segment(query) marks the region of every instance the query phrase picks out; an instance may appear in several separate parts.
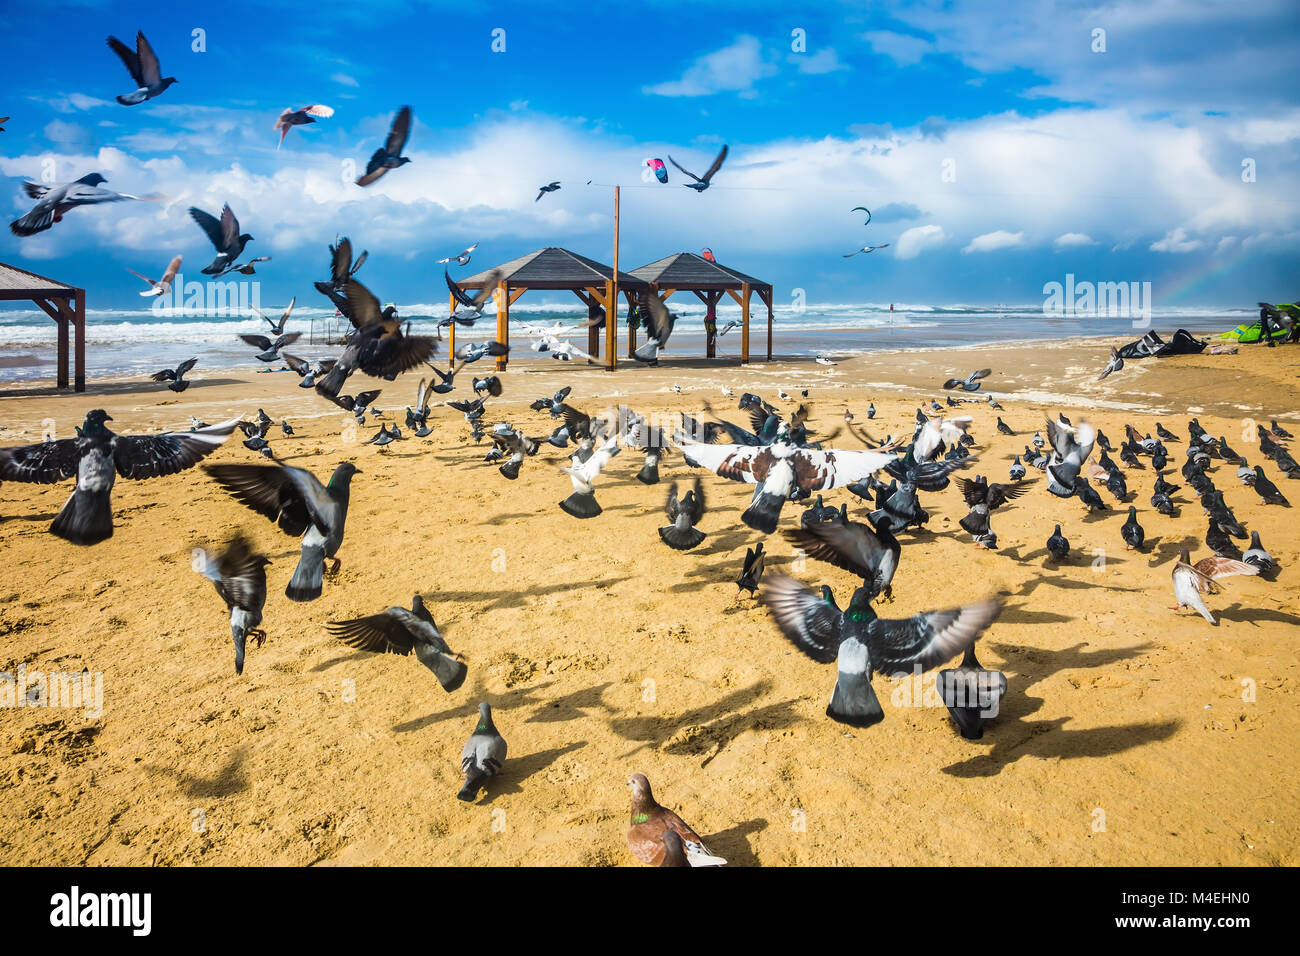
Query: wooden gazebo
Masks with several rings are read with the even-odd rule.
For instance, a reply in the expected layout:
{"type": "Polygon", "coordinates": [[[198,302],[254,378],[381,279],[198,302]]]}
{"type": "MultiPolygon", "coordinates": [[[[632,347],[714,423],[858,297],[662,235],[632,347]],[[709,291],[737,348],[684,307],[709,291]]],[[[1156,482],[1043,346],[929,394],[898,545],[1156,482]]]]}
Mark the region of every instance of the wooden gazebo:
{"type": "Polygon", "coordinates": [[[75,355],[75,369],[74,386],[76,392],[85,392],[85,290],[0,262],[0,301],[33,301],[57,323],[57,387],[63,389],[69,386],[69,328],[74,329],[75,355]]]}
{"type": "MultiPolygon", "coordinates": [[[[603,312],[606,335],[606,367],[612,370],[616,364],[617,299],[620,292],[631,302],[636,295],[649,289],[645,281],[626,272],[615,273],[614,268],[559,247],[546,247],[456,282],[461,287],[467,289],[483,289],[494,271],[500,271],[496,290],[497,340],[509,345],[509,307],[525,292],[531,290],[565,290],[573,292],[587,307],[589,318],[598,320],[603,312]]],[[[594,357],[599,357],[601,324],[596,323],[589,328],[587,351],[594,357]]],[[[497,358],[497,370],[505,369],[508,355],[497,358]]],[[[455,349],[455,323],[451,327],[451,350],[455,349]]],[[[451,307],[454,312],[456,304],[452,296],[451,307]]]]}
{"type": "MultiPolygon", "coordinates": [[[[748,364],[750,355],[751,296],[756,293],[767,309],[767,340],[766,361],[772,358],[773,314],[773,288],[770,284],[692,253],[681,252],[632,270],[632,275],[645,282],[665,301],[677,291],[694,293],[706,306],[706,356],[712,359],[716,354],[716,307],[725,292],[741,306],[742,330],[741,361],[748,364]]],[[[635,329],[629,328],[628,342],[629,354],[635,347],[635,329]]]]}

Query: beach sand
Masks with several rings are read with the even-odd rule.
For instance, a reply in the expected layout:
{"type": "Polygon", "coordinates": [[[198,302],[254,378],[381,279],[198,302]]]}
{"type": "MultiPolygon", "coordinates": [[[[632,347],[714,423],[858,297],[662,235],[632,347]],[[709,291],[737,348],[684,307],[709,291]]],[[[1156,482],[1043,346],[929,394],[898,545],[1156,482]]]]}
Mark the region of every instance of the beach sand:
{"type": "MultiPolygon", "coordinates": [[[[148,482],[117,481],[113,538],[82,550],[46,532],[72,487],[3,483],[0,526],[5,572],[0,589],[0,671],[103,672],[104,710],[98,720],[71,709],[17,708],[0,713],[0,864],[379,864],[630,865],[627,777],[637,771],[732,865],[922,864],[1293,865],[1300,863],[1298,593],[1296,512],[1264,504],[1219,461],[1212,474],[1230,504],[1284,567],[1277,581],[1237,577],[1208,602],[1220,626],[1172,609],[1170,570],[1180,546],[1203,558],[1206,521],[1190,489],[1179,492],[1177,518],[1150,509],[1152,469],[1127,472],[1149,547],[1126,552],[1119,531],[1125,513],[1103,489],[1110,512],[1098,517],[1037,487],[992,515],[1001,550],[978,550],[956,524],[965,512],[956,486],[922,498],[930,530],[906,534],[889,617],[1004,594],[1007,608],[977,646],[984,665],[1005,671],[1010,689],[981,741],[962,740],[943,707],[894,707],[891,681],[875,677],[886,720],[853,733],[823,715],[835,670],[802,656],[734,583],[746,548],[761,537],[738,520],[752,489],[706,474],[708,536],[697,550],[679,554],[658,540],[668,480],[694,477],[677,453],[665,460],[659,487],[634,481],[642,456],[627,449],[596,482],[603,515],[579,522],[555,506],[570,490],[564,453],[547,447],[510,483],[482,458],[459,412],[435,408],[432,437],[379,449],[345,440],[344,416],[285,374],[204,370],[181,396],[148,382],[94,382],[82,396],[24,385],[0,389],[0,445],[39,441],[45,418],[65,437],[91,407],[107,408],[117,432],[145,432],[266,411],[293,424],[296,437],[269,436],[278,455],[323,477],[342,459],[358,463],[340,571],[309,606],[283,597],[299,546],[196,470],[148,482]],[[419,591],[471,673],[450,696],[414,658],[366,655],[340,644],[319,625],[409,603],[419,591]],[[241,528],[271,557],[265,647],[250,647],[243,677],[235,677],[226,611],[208,581],[190,569],[192,548],[219,543],[241,528]],[[485,699],[510,747],[504,772],[473,805],[457,801],[460,753],[485,699]],[[1046,559],[1044,542],[1059,521],[1074,551],[1059,568],[1046,559]]],[[[571,403],[592,414],[622,401],[642,412],[698,411],[706,400],[731,421],[746,421],[718,386],[775,397],[778,389],[810,388],[816,429],[832,430],[847,405],[872,436],[909,435],[916,407],[947,377],[985,365],[1015,437],[997,435],[989,406],[969,404],[980,462],[964,473],[999,480],[1048,413],[1090,418],[1119,445],[1125,421],[1152,432],[1157,419],[1185,439],[1170,446],[1172,468],[1182,467],[1190,416],[1255,462],[1299,505],[1300,489],[1260,456],[1248,421],[1276,418],[1300,436],[1300,348],[1138,361],[1098,384],[1109,342],[1061,342],[863,355],[829,369],[804,360],[751,364],[684,359],[610,373],[574,364],[513,363],[487,416],[547,434],[555,422],[526,404],[571,383],[571,403]]],[[[832,586],[842,607],[855,586],[850,574],[810,560],[795,568],[790,543],[771,535],[769,570],[832,586]]],[[[420,375],[385,384],[378,405],[400,421],[420,375]]],[[[209,462],[262,462],[234,436],[209,462]]],[[[862,514],[859,500],[840,490],[825,497],[862,514]]],[[[786,505],[783,527],[796,527],[803,503],[786,505]]]]}

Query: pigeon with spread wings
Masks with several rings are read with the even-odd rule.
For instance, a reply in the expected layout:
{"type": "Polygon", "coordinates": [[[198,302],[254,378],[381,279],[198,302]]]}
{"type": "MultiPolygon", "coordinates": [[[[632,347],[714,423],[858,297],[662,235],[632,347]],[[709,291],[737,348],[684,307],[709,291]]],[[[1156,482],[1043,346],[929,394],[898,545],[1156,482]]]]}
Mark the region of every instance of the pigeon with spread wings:
{"type": "Polygon", "coordinates": [[[411,162],[410,158],[401,155],[409,138],[412,116],[411,107],[404,106],[399,109],[392,123],[384,145],[376,149],[367,164],[365,172],[356,182],[358,186],[369,186],[389,171],[411,162]]]}
{"type": "Polygon", "coordinates": [[[398,607],[391,607],[377,614],[350,620],[331,622],[325,625],[332,634],[349,646],[373,653],[393,653],[405,656],[413,652],[418,660],[435,675],[443,689],[449,693],[458,689],[466,679],[467,667],[448,646],[419,595],[414,595],[411,610],[398,607]]]}
{"type": "Polygon", "coordinates": [[[114,97],[123,106],[133,106],[158,96],[178,80],[174,77],[162,77],[158,58],[142,31],[137,31],[135,51],[114,36],[108,36],[106,43],[120,58],[137,86],[137,90],[114,97]]]}
{"type": "Polygon", "coordinates": [[[0,449],[0,480],[49,484],[76,477],[76,487],[50,527],[51,533],[78,545],[91,545],[109,538],[113,532],[111,493],[116,476],[139,480],[175,474],[191,467],[218,448],[235,429],[235,420],[193,431],[134,436],[117,435],[104,425],[113,419],[101,408],[88,413],[77,437],[0,449]]]}
{"type": "Polygon", "coordinates": [[[145,281],[151,286],[150,290],[138,294],[143,297],[162,296],[170,292],[172,282],[179,271],[182,263],[182,256],[177,255],[170,262],[162,277],[155,281],[128,267],[127,271],[145,281]]]}
{"type": "Polygon", "coordinates": [[[470,297],[450,276],[445,269],[445,277],[447,286],[458,306],[447,318],[439,321],[439,328],[447,327],[454,323],[464,326],[473,326],[482,315],[483,309],[487,302],[495,293],[502,273],[498,270],[491,271],[476,296],[470,297]]]}
{"type": "Polygon", "coordinates": [[[657,364],[659,352],[665,347],[674,327],[677,316],[669,311],[661,298],[652,290],[642,296],[641,302],[644,306],[644,321],[647,334],[647,342],[632,353],[636,360],[653,365],[657,364]]]}
{"type": "Polygon", "coordinates": [[[191,216],[208,237],[217,251],[217,255],[210,265],[201,270],[202,274],[216,276],[230,270],[244,250],[247,243],[254,239],[250,234],[240,234],[240,225],[230,206],[226,203],[223,207],[220,219],[196,207],[190,207],[189,212],[191,216]]]}
{"type": "Polygon", "coordinates": [[[823,586],[820,594],[786,575],[773,577],[760,593],[760,601],[767,606],[782,634],[808,656],[822,663],[838,662],[837,680],[826,712],[834,720],[860,728],[871,726],[885,717],[870,681],[876,669],[890,675],[922,672],[936,667],[971,648],[1000,612],[1002,603],[994,597],[949,610],[923,612],[907,619],[887,620],[876,617],[867,588],[857,588],[848,607],[842,611],[835,603],[830,588],[823,586]]]}
{"type": "Polygon", "coordinates": [[[317,117],[326,118],[333,116],[334,112],[333,108],[320,104],[314,104],[295,109],[287,108],[282,111],[273,128],[280,132],[280,138],[277,144],[277,150],[279,150],[289,130],[294,126],[310,124],[315,122],[317,117]]]}
{"type": "Polygon", "coordinates": [[[254,552],[246,538],[238,533],[215,559],[203,552],[198,571],[210,580],[227,606],[235,655],[235,674],[241,675],[244,667],[246,639],[253,638],[260,648],[267,635],[260,627],[267,592],[265,566],[271,562],[266,556],[254,552]]]}
{"type": "Polygon", "coordinates": [[[94,171],[73,182],[53,185],[42,185],[28,181],[23,183],[23,189],[29,198],[37,200],[31,211],[10,224],[11,233],[21,237],[28,237],[49,229],[69,211],[77,207],[129,200],[147,201],[156,198],[120,193],[100,187],[108,179],[94,171]]]}
{"type": "Polygon", "coordinates": [[[379,301],[366,287],[353,278],[343,284],[351,318],[356,330],[334,366],[316,386],[317,393],[335,401],[343,385],[352,372],[358,369],[367,375],[392,381],[400,374],[428,361],[436,349],[436,339],[429,336],[406,335],[403,330],[403,323],[394,305],[381,309],[379,301]]]}
{"type": "Polygon", "coordinates": [[[702,177],[696,175],[687,170],[674,160],[669,153],[668,157],[670,162],[682,173],[691,178],[694,182],[682,184],[688,188],[691,188],[701,193],[709,188],[712,178],[720,169],[728,154],[728,146],[724,144],[714,161],[702,177]]]}

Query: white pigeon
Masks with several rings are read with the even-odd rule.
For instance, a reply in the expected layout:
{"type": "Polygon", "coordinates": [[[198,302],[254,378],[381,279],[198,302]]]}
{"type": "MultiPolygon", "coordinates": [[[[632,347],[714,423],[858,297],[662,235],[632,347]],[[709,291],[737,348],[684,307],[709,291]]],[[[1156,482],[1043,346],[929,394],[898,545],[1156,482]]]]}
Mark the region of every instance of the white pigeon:
{"type": "Polygon", "coordinates": [[[951,447],[958,443],[973,419],[970,415],[952,419],[931,419],[926,422],[916,437],[913,450],[913,458],[919,462],[930,461],[937,452],[941,444],[951,447]]]}
{"type": "Polygon", "coordinates": [[[1069,498],[1075,494],[1075,479],[1093,451],[1096,434],[1092,426],[1081,420],[1077,426],[1068,425],[1059,420],[1055,421],[1047,420],[1048,435],[1053,451],[1046,469],[1049,479],[1049,491],[1058,497],[1069,498]]]}
{"type": "Polygon", "coordinates": [[[583,442],[571,460],[571,467],[560,469],[571,477],[573,493],[559,504],[563,511],[577,518],[590,518],[599,515],[602,510],[595,498],[593,482],[602,471],[609,460],[620,452],[617,436],[613,434],[597,449],[589,442],[583,442]]]}
{"type": "Polygon", "coordinates": [[[1260,569],[1252,564],[1215,555],[1205,558],[1192,565],[1188,549],[1183,549],[1174,565],[1172,576],[1174,591],[1178,604],[1174,610],[1190,606],[1213,625],[1217,622],[1200,597],[1204,593],[1214,593],[1222,587],[1218,582],[1224,578],[1236,575],[1257,575],[1260,569]]]}
{"type": "Polygon", "coordinates": [[[159,280],[153,280],[129,268],[127,271],[150,284],[151,290],[138,293],[141,297],[161,296],[170,292],[172,282],[179,271],[182,261],[182,256],[177,255],[170,262],[165,272],[159,280]]]}

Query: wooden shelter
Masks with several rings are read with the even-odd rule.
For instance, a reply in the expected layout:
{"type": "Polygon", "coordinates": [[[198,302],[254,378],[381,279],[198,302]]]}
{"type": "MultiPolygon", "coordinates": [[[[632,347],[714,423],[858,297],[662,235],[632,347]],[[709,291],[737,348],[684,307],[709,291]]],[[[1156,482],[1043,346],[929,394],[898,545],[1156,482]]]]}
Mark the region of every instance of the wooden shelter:
{"type": "MultiPolygon", "coordinates": [[[[741,361],[748,364],[750,357],[751,298],[756,292],[767,309],[767,338],[766,361],[772,359],[773,311],[773,288],[770,284],[692,253],[683,252],[655,261],[632,271],[632,275],[644,281],[665,301],[677,291],[694,293],[706,306],[706,356],[712,359],[716,354],[716,305],[726,293],[741,307],[742,317],[741,361]]],[[[635,348],[635,329],[629,327],[628,348],[630,354],[635,348]]]]}
{"type": "MultiPolygon", "coordinates": [[[[601,327],[605,328],[607,368],[613,370],[616,365],[617,298],[621,291],[631,306],[635,296],[648,290],[648,284],[640,278],[559,247],[546,247],[456,282],[463,289],[484,289],[494,271],[500,272],[496,287],[497,340],[509,345],[509,307],[525,292],[531,290],[565,290],[573,292],[587,307],[590,320],[598,320],[604,315],[604,324],[597,321],[589,329],[587,350],[594,358],[599,356],[601,327]]],[[[497,370],[506,368],[508,356],[497,358],[497,370]]],[[[451,350],[455,349],[455,323],[451,327],[451,350]]],[[[457,305],[451,296],[451,310],[457,305]]]]}
{"type": "Polygon", "coordinates": [[[77,392],[85,392],[85,290],[50,279],[11,265],[0,263],[0,301],[33,301],[57,323],[57,387],[63,389],[69,386],[69,329],[73,330],[75,353],[75,368],[74,387],[77,392]]]}

